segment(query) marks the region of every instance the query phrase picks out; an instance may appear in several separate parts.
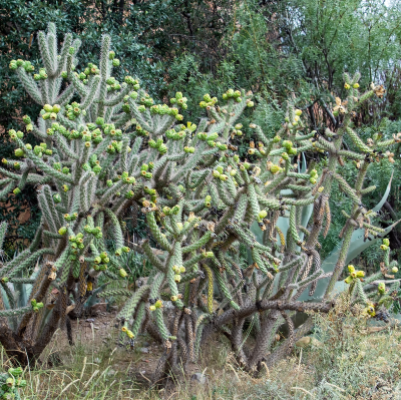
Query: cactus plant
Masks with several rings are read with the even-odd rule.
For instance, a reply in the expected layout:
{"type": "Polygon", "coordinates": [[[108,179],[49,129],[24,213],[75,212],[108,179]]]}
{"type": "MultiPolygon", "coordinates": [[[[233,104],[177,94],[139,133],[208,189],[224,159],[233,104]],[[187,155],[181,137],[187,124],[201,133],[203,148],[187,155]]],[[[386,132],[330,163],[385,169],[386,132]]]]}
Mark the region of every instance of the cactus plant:
{"type": "MultiPolygon", "coordinates": [[[[100,274],[113,280],[124,279],[127,273],[120,265],[119,258],[130,250],[124,242],[122,218],[137,203],[145,217],[153,242],[145,239],[139,246],[155,270],[148,280],[132,293],[124,289],[105,290],[104,296],[130,296],[119,314],[123,335],[133,341],[139,331],[145,329],[164,346],[164,351],[153,377],[155,383],[167,372],[176,371],[179,362],[195,361],[201,345],[214,330],[229,338],[239,363],[248,370],[256,369],[264,360],[268,366],[289,352],[296,338],[310,328],[309,321],[295,333],[291,316],[298,311],[328,311],[332,306],[331,293],[344,267],[352,235],[356,227],[364,228],[366,238],[376,237],[385,231],[373,225],[374,212],[363,207],[362,196],[373,189],[362,187],[370,164],[388,156],[383,152],[396,140],[363,142],[352,128],[353,113],[380,89],[373,87],[361,95],[357,87],[359,76],[345,76],[348,94],[347,103],[338,99],[330,114],[341,123],[336,132],[329,130],[308,132],[302,121],[302,112],[289,103],[285,121],[273,139],[254,124],[249,125],[258,141],[250,143],[247,160],[240,159],[234,142],[242,135],[241,114],[254,106],[251,92],[230,89],[219,99],[206,94],[199,105],[206,113],[197,125],[183,121],[188,99],[179,91],[167,104],[157,104],[141,87],[137,79],[127,76],[122,84],[112,76],[113,68],[121,67],[106,34],[103,38],[99,64],[79,65],[77,57],[80,41],[67,34],[58,55],[55,24],[49,24],[48,33],[38,33],[44,67],[36,74],[27,60],[11,61],[10,68],[16,72],[29,95],[43,107],[36,123],[29,115],[23,118],[26,130],[35,133],[40,145],[26,143],[23,131],[9,130],[10,138],[16,144],[15,159],[3,160],[0,197],[12,191],[17,195],[29,184],[38,185],[38,199],[43,214],[40,228],[30,248],[20,256],[24,263],[4,266],[0,271],[0,279],[11,279],[13,272],[33,263],[40,254],[47,256],[36,280],[29,304],[17,310],[2,310],[0,341],[8,353],[24,363],[24,356],[36,360],[59,324],[68,325],[67,312],[73,305],[77,314],[100,274]],[[344,239],[335,268],[329,275],[322,270],[318,247],[319,235],[330,230],[329,198],[335,181],[353,201],[353,209],[346,211],[347,222],[341,234],[344,239]],[[313,293],[319,280],[329,277],[326,293],[318,303],[298,300],[306,288],[313,293]],[[355,181],[351,186],[338,172],[338,164],[345,160],[356,160],[355,181]],[[298,168],[301,153],[318,154],[326,158],[326,165],[310,163],[307,169],[298,168]],[[289,328],[289,338],[266,357],[278,329],[285,322],[289,328]],[[249,249],[253,262],[245,269],[240,268],[239,244],[249,249]],[[16,332],[12,330],[6,318],[15,312],[23,315],[16,332]],[[39,310],[42,300],[49,297],[54,290],[58,292],[51,309],[39,310]],[[40,338],[31,334],[39,318],[43,326],[40,338]],[[356,151],[343,149],[344,136],[353,142],[356,151]],[[277,222],[283,217],[288,218],[288,231],[284,233],[277,222]],[[173,315],[166,321],[165,301],[172,303],[173,315]],[[106,244],[105,238],[113,238],[115,250],[111,251],[106,244]],[[119,275],[109,272],[108,264],[121,271],[119,275]],[[255,235],[250,228],[255,223],[258,229],[255,235]]],[[[370,299],[357,272],[351,283],[358,291],[354,301],[370,299]]],[[[367,307],[379,307],[381,303],[368,302],[367,307]]],[[[387,272],[383,268],[380,277],[388,279],[387,272]]],[[[389,298],[381,302],[388,306],[389,298]]]]}

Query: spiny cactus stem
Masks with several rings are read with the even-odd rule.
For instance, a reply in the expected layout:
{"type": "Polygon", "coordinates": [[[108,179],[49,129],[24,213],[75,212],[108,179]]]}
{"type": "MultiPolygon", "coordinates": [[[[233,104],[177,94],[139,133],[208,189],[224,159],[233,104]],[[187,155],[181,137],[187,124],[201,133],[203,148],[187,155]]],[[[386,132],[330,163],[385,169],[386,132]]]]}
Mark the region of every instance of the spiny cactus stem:
{"type": "MultiPolygon", "coordinates": [[[[325,299],[329,298],[335,284],[339,278],[343,270],[351,241],[352,235],[355,228],[349,223],[344,233],[343,237],[344,237],[340,253],[339,258],[337,262],[328,286],[325,293],[324,298],[325,299]]],[[[357,193],[361,190],[363,183],[365,177],[369,166],[369,163],[365,161],[362,164],[359,170],[355,186],[355,189],[357,193]]],[[[358,210],[358,205],[354,205],[354,212],[358,210]]]]}

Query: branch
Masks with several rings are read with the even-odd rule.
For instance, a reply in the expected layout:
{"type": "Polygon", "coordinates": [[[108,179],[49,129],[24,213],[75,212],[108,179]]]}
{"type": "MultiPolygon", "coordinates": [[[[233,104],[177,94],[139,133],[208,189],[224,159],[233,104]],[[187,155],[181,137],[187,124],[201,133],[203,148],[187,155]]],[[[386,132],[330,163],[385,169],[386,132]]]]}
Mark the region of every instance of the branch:
{"type": "Polygon", "coordinates": [[[307,303],[299,301],[285,302],[278,300],[274,301],[264,300],[264,301],[251,305],[246,306],[237,311],[232,309],[227,311],[213,321],[214,326],[218,327],[238,318],[245,318],[258,311],[275,310],[288,310],[302,312],[308,311],[323,312],[328,313],[335,305],[334,301],[327,303],[307,303]]]}

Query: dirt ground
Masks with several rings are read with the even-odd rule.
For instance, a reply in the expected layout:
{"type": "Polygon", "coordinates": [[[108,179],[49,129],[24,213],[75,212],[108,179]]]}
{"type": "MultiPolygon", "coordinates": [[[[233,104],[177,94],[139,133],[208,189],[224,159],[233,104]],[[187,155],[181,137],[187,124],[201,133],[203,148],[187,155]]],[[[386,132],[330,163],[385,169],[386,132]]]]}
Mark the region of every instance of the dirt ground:
{"type": "MultiPolygon", "coordinates": [[[[89,316],[82,319],[72,321],[72,331],[74,346],[69,345],[66,332],[59,329],[55,334],[43,357],[51,359],[55,354],[64,365],[65,358],[71,355],[76,349],[80,348],[80,351],[93,358],[92,361],[106,368],[108,366],[114,371],[127,375],[139,383],[145,383],[150,381],[151,376],[157,365],[159,359],[162,354],[162,347],[157,343],[147,334],[139,334],[133,343],[130,343],[124,334],[122,343],[120,337],[120,331],[116,319],[117,312],[101,312],[94,316],[89,316]]],[[[187,375],[189,377],[198,372],[202,372],[204,369],[200,364],[189,364],[187,367],[187,375]]]]}

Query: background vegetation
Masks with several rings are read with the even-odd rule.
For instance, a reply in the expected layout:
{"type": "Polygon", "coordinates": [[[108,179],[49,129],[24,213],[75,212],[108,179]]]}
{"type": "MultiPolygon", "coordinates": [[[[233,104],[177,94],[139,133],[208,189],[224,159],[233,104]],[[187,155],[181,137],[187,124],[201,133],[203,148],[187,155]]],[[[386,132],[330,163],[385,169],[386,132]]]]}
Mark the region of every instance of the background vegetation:
{"type": "MultiPolygon", "coordinates": [[[[127,70],[120,73],[138,76],[152,95],[167,98],[178,90],[186,93],[193,102],[207,92],[220,96],[227,87],[241,87],[253,90],[257,95],[258,102],[252,119],[273,135],[283,118],[283,102],[290,96],[297,96],[298,107],[306,111],[312,128],[317,129],[331,118],[324,110],[326,105],[344,94],[341,73],[361,71],[362,77],[361,87],[365,88],[373,81],[384,85],[387,91],[383,99],[379,99],[359,116],[359,132],[368,135],[378,131],[387,137],[400,131],[401,97],[399,89],[401,84],[400,62],[401,46],[401,5],[398,1],[388,2],[355,0],[329,2],[322,0],[217,0],[209,1],[169,0],[135,1],[121,0],[89,0],[44,1],[0,0],[0,92],[1,102],[0,133],[3,144],[0,149],[0,158],[9,156],[12,149],[3,133],[24,114],[36,115],[39,110],[26,95],[7,66],[10,60],[23,57],[39,63],[39,54],[36,33],[45,28],[48,21],[54,21],[60,34],[71,32],[83,39],[84,47],[81,53],[81,61],[84,66],[99,50],[101,35],[106,32],[111,36],[117,52],[127,70]],[[17,99],[22,108],[15,108],[17,99]]],[[[9,197],[13,210],[0,207],[1,216],[17,228],[11,238],[32,239],[40,218],[34,192],[25,192],[19,201],[9,197]],[[31,217],[25,224],[18,224],[17,217],[27,209],[32,210],[31,217]]],[[[395,169],[391,196],[384,209],[383,224],[401,217],[395,205],[399,184],[400,168],[398,147],[394,166],[385,166],[386,170],[395,169]]],[[[382,167],[376,167],[370,174],[369,180],[379,188],[372,197],[373,205],[388,184],[383,178],[382,167]]],[[[338,240],[335,232],[323,244],[323,252],[329,252],[338,240]]],[[[400,232],[397,228],[391,235],[392,245],[397,251],[401,244],[400,232]]],[[[198,115],[193,104],[189,103],[186,117],[195,121],[198,115]]],[[[244,129],[246,135],[239,144],[244,153],[252,134],[244,129]]],[[[333,212],[340,209],[343,198],[340,193],[338,198],[333,200],[333,212]]],[[[372,253],[364,259],[374,269],[372,253]]],[[[345,166],[349,174],[353,173],[352,166],[345,166]]],[[[139,222],[138,233],[144,228],[139,222]]],[[[338,227],[344,224],[339,218],[338,227]]]]}

